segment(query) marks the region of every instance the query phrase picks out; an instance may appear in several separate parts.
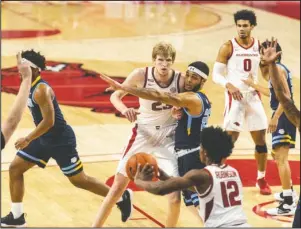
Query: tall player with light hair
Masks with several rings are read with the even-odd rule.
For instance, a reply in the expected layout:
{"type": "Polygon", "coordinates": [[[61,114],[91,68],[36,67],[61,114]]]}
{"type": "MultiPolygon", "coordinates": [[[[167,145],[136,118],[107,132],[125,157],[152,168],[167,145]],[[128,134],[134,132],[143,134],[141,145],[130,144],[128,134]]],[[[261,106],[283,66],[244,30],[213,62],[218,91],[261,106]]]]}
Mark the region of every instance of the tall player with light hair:
{"type": "MultiPolygon", "coordinates": [[[[116,90],[111,96],[111,101],[115,108],[121,112],[131,122],[135,122],[135,126],[132,130],[132,135],[123,151],[122,156],[116,171],[114,182],[109,193],[102,203],[93,226],[96,227],[102,227],[109,215],[113,206],[121,197],[129,182],[129,178],[127,176],[125,167],[128,159],[136,153],[143,152],[154,153],[160,166],[165,168],[167,172],[170,176],[179,176],[178,172],[177,159],[174,153],[174,134],[176,126],[176,119],[172,117],[171,110],[173,106],[156,101],[152,101],[139,98],[139,102],[140,106],[138,112],[135,109],[126,107],[121,99],[128,93],[121,90],[116,90]]],[[[153,66],[142,68],[138,68],[131,72],[122,85],[138,88],[145,88],[167,93],[178,93],[184,90],[184,78],[179,71],[176,71],[171,68],[175,60],[176,52],[173,46],[168,43],[160,42],[153,47],[152,56],[153,66]]],[[[166,227],[175,227],[179,218],[181,196],[179,191],[169,194],[169,204],[166,223],[166,227]]],[[[124,221],[129,219],[125,217],[124,221]]]]}
{"type": "Polygon", "coordinates": [[[258,170],[256,186],[260,188],[260,193],[264,195],[271,195],[271,190],[265,178],[267,158],[266,131],[268,124],[267,118],[261,101],[260,94],[254,89],[245,84],[243,80],[248,78],[250,72],[253,76],[256,83],[258,80],[258,72],[260,61],[260,52],[259,54],[260,45],[259,41],[251,36],[252,29],[257,25],[255,12],[248,10],[242,10],[234,13],[234,19],[238,35],[234,38],[228,41],[221,46],[213,70],[213,81],[225,88],[225,97],[226,99],[224,117],[224,129],[231,135],[234,142],[238,139],[240,132],[244,130],[243,126],[250,132],[255,145],[255,155],[258,170]],[[223,74],[227,71],[226,75],[223,74]]]}

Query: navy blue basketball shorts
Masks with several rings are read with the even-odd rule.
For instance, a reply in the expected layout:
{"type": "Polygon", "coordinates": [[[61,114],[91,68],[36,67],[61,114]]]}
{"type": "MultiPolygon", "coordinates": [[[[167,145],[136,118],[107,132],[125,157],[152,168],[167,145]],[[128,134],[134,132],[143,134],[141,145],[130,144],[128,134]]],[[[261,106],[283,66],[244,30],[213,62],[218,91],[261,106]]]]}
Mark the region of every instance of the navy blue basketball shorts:
{"type": "MultiPolygon", "coordinates": [[[[206,166],[200,160],[200,152],[199,147],[195,149],[192,149],[176,150],[176,154],[178,155],[178,166],[179,174],[180,176],[184,176],[185,174],[191,170],[196,169],[202,169],[206,166]]],[[[184,200],[184,202],[186,206],[190,206],[194,205],[195,207],[199,206],[198,192],[189,190],[183,190],[182,193],[184,200]]]]}
{"type": "Polygon", "coordinates": [[[284,112],[279,118],[277,127],[276,131],[272,133],[272,148],[274,149],[277,147],[284,145],[289,145],[291,149],[292,148],[295,148],[296,131],[296,127],[289,121],[284,112]]]}
{"type": "Polygon", "coordinates": [[[59,145],[47,145],[41,144],[40,140],[39,138],[32,141],[28,146],[23,149],[18,151],[16,154],[25,160],[37,164],[40,168],[45,168],[50,158],[55,159],[61,170],[66,176],[70,177],[75,175],[79,173],[83,170],[83,165],[78,155],[76,148],[73,144],[59,145]]]}

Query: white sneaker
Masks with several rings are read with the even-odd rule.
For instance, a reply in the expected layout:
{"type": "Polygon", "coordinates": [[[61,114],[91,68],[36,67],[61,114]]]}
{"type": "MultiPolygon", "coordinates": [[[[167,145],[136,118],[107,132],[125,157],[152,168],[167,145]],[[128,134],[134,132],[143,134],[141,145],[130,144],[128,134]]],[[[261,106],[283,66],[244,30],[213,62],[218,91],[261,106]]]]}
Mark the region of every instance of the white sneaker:
{"type": "Polygon", "coordinates": [[[278,215],[283,216],[290,215],[294,215],[296,210],[296,204],[294,203],[290,205],[283,202],[281,202],[278,207],[269,209],[266,212],[270,215],[278,215]]]}
{"type": "MultiPolygon", "coordinates": [[[[284,201],[283,194],[283,192],[279,192],[274,194],[274,198],[278,201],[284,201]]],[[[298,200],[298,196],[295,190],[294,189],[292,193],[293,201],[294,202],[296,202],[298,200]]]]}

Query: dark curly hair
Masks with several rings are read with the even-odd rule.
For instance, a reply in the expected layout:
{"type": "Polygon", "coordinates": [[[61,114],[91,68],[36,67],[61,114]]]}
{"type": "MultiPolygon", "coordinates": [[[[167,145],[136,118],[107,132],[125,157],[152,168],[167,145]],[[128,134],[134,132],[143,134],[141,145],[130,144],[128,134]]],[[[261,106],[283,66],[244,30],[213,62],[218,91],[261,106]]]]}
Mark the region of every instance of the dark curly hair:
{"type": "Polygon", "coordinates": [[[230,156],[232,152],[234,145],[232,138],[228,133],[221,128],[219,127],[215,127],[211,126],[211,127],[204,128],[201,133],[201,139],[200,137],[202,148],[207,151],[207,157],[214,163],[220,163],[223,158],[226,158],[230,156]]]}
{"type": "Polygon", "coordinates": [[[239,10],[241,11],[237,11],[234,15],[234,20],[236,25],[237,23],[237,21],[240,20],[247,20],[249,21],[251,25],[255,26],[257,25],[257,21],[256,16],[254,12],[250,10],[239,10]]]}
{"type": "Polygon", "coordinates": [[[36,65],[42,70],[45,70],[46,68],[46,60],[44,56],[39,53],[41,52],[36,52],[32,49],[30,50],[22,51],[21,56],[26,59],[30,61],[36,65]]]}

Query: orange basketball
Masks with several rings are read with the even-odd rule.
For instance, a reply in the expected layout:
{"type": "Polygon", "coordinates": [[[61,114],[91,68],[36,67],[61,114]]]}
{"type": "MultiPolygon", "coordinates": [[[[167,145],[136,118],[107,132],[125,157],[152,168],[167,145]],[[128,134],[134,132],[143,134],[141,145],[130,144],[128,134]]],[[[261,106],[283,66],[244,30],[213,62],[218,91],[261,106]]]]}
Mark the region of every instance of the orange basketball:
{"type": "MultiPolygon", "coordinates": [[[[130,178],[133,182],[134,178],[131,174],[135,175],[137,170],[137,168],[138,162],[141,166],[141,169],[147,163],[154,166],[154,168],[155,174],[159,174],[158,173],[158,167],[156,159],[151,155],[146,153],[140,152],[130,157],[126,165],[126,172],[128,177],[130,178]],[[131,172],[132,170],[132,174],[131,172]]],[[[153,180],[157,179],[156,178],[156,175],[155,176],[154,174],[153,180]]]]}

